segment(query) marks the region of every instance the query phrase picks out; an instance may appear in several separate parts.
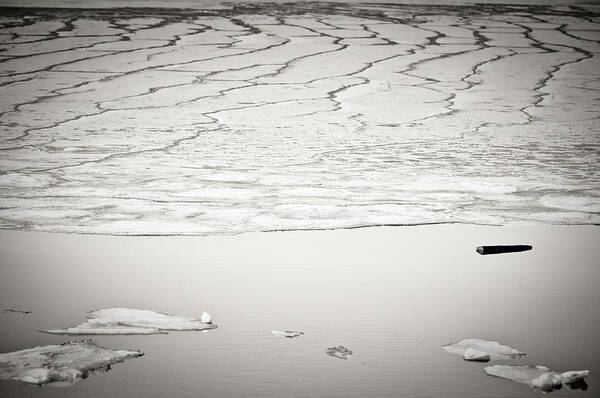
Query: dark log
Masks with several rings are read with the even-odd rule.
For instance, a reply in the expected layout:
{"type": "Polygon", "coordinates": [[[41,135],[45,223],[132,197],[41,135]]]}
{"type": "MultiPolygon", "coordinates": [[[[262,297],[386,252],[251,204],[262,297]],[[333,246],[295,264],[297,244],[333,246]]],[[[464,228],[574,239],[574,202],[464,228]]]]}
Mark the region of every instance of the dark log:
{"type": "Polygon", "coordinates": [[[490,246],[480,246],[476,248],[477,252],[483,255],[492,254],[497,254],[515,252],[519,252],[531,250],[533,246],[527,245],[494,245],[490,246]]]}

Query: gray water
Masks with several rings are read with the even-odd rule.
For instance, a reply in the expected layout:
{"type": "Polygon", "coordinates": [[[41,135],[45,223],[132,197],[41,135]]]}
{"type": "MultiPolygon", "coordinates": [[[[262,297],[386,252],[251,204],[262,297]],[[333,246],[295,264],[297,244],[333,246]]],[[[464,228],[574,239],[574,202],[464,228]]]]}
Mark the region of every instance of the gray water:
{"type": "Polygon", "coordinates": [[[199,315],[204,309],[211,313],[218,328],[207,333],[171,332],[167,335],[95,337],[102,344],[115,349],[140,349],[147,355],[115,365],[110,372],[93,375],[69,388],[34,387],[15,382],[0,382],[0,397],[210,397],[306,397],[541,397],[527,386],[484,375],[484,364],[467,362],[442,350],[442,345],[470,337],[498,340],[528,354],[507,364],[544,365],[559,371],[591,369],[588,392],[563,390],[552,392],[551,397],[592,397],[598,395],[600,359],[599,318],[598,228],[593,226],[535,226],[491,227],[453,225],[309,232],[261,233],[224,237],[113,237],[11,232],[0,232],[0,250],[5,263],[0,280],[0,304],[32,311],[29,315],[8,313],[0,315],[0,352],[68,341],[69,337],[44,334],[35,331],[79,324],[88,310],[118,306],[152,309],[182,315],[199,315]],[[475,246],[488,242],[501,243],[527,242],[533,245],[533,251],[484,257],[475,252],[475,246]],[[354,351],[347,361],[326,355],[327,348],[341,345],[354,351]],[[302,331],[306,334],[292,340],[269,335],[271,329],[302,331]]]}

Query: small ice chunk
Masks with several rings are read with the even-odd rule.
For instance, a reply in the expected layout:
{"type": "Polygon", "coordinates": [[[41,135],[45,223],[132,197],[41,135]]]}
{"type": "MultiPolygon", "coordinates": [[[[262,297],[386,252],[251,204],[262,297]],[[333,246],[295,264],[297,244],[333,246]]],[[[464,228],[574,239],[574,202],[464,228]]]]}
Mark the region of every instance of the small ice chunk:
{"type": "Polygon", "coordinates": [[[346,360],[350,356],[354,353],[353,352],[347,348],[343,346],[336,346],[328,348],[327,347],[327,352],[326,350],[327,355],[337,358],[346,360]]]}
{"type": "Polygon", "coordinates": [[[463,359],[469,361],[482,362],[486,362],[490,361],[491,357],[488,353],[474,349],[469,347],[469,349],[468,347],[463,355],[463,359]]]}
{"type": "Polygon", "coordinates": [[[303,332],[299,331],[284,331],[272,330],[271,329],[270,334],[276,336],[290,338],[294,338],[304,334],[303,332]]]}
{"type": "Polygon", "coordinates": [[[485,372],[490,375],[507,379],[520,383],[529,385],[533,389],[548,392],[559,389],[564,385],[571,389],[587,389],[587,384],[585,379],[589,374],[589,370],[575,371],[569,371],[561,373],[553,371],[545,366],[522,366],[494,365],[485,368],[485,372]]]}
{"type": "MultiPolygon", "coordinates": [[[[504,360],[513,359],[525,355],[525,354],[509,346],[500,344],[494,341],[489,341],[471,338],[469,339],[465,339],[459,342],[450,344],[443,346],[443,349],[447,352],[463,356],[464,360],[468,360],[465,355],[469,349],[473,350],[480,353],[477,355],[488,354],[490,358],[487,360],[504,360]]],[[[473,355],[473,351],[468,352],[469,356],[473,355]]]]}
{"type": "Polygon", "coordinates": [[[13,352],[0,354],[0,379],[7,380],[16,380],[31,384],[44,385],[51,383],[55,384],[70,385],[87,376],[90,371],[109,370],[111,364],[122,362],[126,359],[144,355],[141,351],[113,350],[100,346],[92,340],[83,340],[81,341],[72,341],[57,345],[40,346],[13,352]]]}
{"type": "Polygon", "coordinates": [[[114,335],[151,334],[166,333],[166,331],[204,331],[218,327],[212,324],[209,313],[204,312],[200,319],[185,317],[171,315],[148,310],[144,310],[124,308],[111,308],[109,309],[102,309],[90,312],[86,315],[87,321],[79,325],[64,329],[56,329],[46,330],[43,332],[54,334],[93,335],[114,335]]]}
{"type": "Polygon", "coordinates": [[[211,315],[207,312],[204,311],[201,315],[200,320],[202,323],[211,324],[212,324],[212,319],[211,315]]]}

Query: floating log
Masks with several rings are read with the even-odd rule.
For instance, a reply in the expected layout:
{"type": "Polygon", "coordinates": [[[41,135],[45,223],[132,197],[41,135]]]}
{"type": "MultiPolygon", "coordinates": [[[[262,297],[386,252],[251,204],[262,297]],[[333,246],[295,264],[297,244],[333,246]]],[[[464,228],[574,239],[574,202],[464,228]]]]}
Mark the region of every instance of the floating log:
{"type": "Polygon", "coordinates": [[[490,246],[480,246],[476,248],[477,252],[483,255],[492,254],[497,254],[515,252],[519,252],[531,250],[533,246],[527,245],[494,245],[490,246]]]}

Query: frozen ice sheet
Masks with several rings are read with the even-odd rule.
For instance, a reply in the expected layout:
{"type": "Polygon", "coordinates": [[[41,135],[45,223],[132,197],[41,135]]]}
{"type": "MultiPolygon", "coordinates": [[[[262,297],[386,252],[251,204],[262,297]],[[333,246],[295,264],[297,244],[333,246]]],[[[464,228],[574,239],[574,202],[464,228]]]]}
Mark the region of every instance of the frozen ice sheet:
{"type": "Polygon", "coordinates": [[[22,17],[0,24],[4,52],[0,60],[0,228],[45,231],[128,235],[231,234],[254,231],[445,223],[507,224],[529,222],[576,224],[600,224],[600,113],[598,25],[584,8],[490,5],[465,8],[391,4],[373,6],[282,3],[277,5],[249,2],[227,6],[227,10],[184,10],[122,9],[117,13],[89,10],[84,15],[70,9],[27,10],[22,17]]]}

